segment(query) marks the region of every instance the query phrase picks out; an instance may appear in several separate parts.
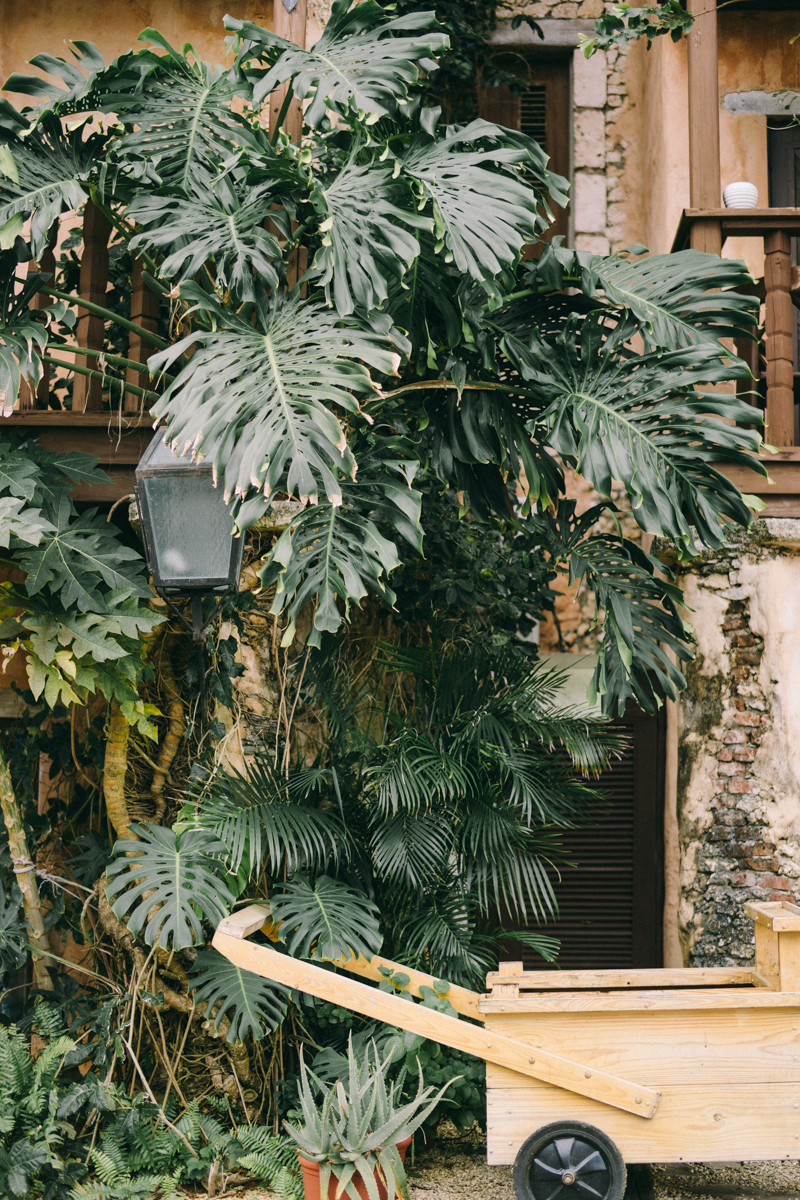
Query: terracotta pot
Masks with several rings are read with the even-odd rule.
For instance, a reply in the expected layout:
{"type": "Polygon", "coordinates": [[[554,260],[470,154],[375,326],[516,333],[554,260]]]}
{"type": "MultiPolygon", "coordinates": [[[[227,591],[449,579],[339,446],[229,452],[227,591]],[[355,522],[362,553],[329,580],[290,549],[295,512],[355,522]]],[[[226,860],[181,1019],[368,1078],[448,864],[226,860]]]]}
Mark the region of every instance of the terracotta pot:
{"type": "MultiPolygon", "coordinates": [[[[305,1200],[321,1200],[320,1175],[320,1164],[306,1159],[298,1153],[299,1161],[302,1169],[304,1185],[305,1200]]],[[[362,1200],[368,1200],[367,1188],[361,1175],[356,1173],[354,1180],[357,1191],[362,1200]]],[[[388,1200],[385,1182],[381,1174],[376,1172],[376,1179],[380,1200],[388,1200]]],[[[412,1140],[413,1135],[396,1144],[401,1161],[405,1162],[406,1151],[412,1140]]],[[[335,1200],[338,1181],[332,1173],[328,1185],[328,1193],[327,1200],[335,1200]]]]}

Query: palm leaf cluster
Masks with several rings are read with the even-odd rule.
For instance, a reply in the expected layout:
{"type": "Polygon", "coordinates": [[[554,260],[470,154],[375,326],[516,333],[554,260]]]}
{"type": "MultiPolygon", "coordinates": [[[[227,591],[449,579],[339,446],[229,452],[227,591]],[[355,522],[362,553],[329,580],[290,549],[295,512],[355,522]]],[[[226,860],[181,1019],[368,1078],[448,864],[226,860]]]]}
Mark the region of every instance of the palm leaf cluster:
{"type": "Polygon", "coordinates": [[[623,482],[641,528],[674,539],[683,553],[718,544],[730,524],[747,525],[750,510],[720,467],[748,461],[759,443],[753,408],[707,387],[749,374],[721,340],[752,335],[755,303],[735,290],[749,282],[744,265],[693,252],[642,258],[642,247],[607,258],[550,245],[531,261],[522,253],[547,230],[550,203],[565,204],[567,189],[531,138],[481,120],[449,126],[427,101],[426,82],[448,45],[431,12],[403,11],[392,17],[378,3],[337,0],[319,43],[307,51],[250,22],[226,17],[232,55],[224,67],[203,62],[190,45],[178,50],[149,28],[143,46],[106,65],[90,42],[75,42],[71,62],[43,55],[31,61],[42,75],[14,76],[7,85],[36,102],[20,111],[0,103],[0,233],[6,301],[0,335],[0,382],[13,400],[22,378],[36,384],[45,350],[65,342],[64,328],[47,315],[31,316],[14,273],[18,257],[41,255],[54,222],[91,199],[110,217],[121,245],[143,259],[150,285],[177,304],[179,336],[150,360],[156,414],[176,450],[209,454],[238,528],[248,528],[278,499],[294,497],[306,505],[264,562],[263,582],[276,585],[273,612],[285,616],[290,639],[302,608],[316,605],[310,644],[316,647],[371,590],[393,604],[392,572],[418,554],[426,519],[415,477],[463,492],[463,509],[479,520],[519,504],[515,518],[526,520],[533,507],[554,561],[593,588],[614,635],[603,642],[595,685],[607,710],[633,694],[647,706],[657,685],[673,696],[684,680],[657,647],[669,644],[682,659],[690,637],[675,617],[675,592],[649,562],[612,537],[600,546],[579,522],[565,541],[555,510],[564,490],[563,465],[574,466],[606,497],[613,479],[623,482]],[[304,105],[304,135],[299,145],[264,129],[265,106],[275,87],[283,86],[304,105]],[[99,126],[62,119],[92,112],[116,115],[99,126]],[[30,217],[30,247],[20,236],[30,217]]]}

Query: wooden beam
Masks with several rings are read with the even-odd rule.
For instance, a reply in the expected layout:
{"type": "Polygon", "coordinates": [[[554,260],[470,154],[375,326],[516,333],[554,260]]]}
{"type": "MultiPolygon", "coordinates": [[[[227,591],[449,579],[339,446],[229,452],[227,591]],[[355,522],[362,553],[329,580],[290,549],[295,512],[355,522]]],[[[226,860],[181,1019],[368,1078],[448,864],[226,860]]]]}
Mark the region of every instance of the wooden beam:
{"type": "MultiPolygon", "coordinates": [[[[438,978],[377,955],[368,960],[360,955],[356,958],[330,960],[334,966],[379,983],[386,978],[381,972],[381,968],[404,974],[410,979],[408,985],[400,989],[420,998],[422,986],[432,988],[438,978]]],[[[268,904],[253,904],[235,913],[221,922],[218,927],[219,931],[230,936],[243,938],[271,923],[271,911],[268,904]]],[[[483,1019],[478,1010],[479,994],[455,984],[450,984],[447,998],[459,1014],[482,1023],[483,1019]]]]}
{"type": "MultiPolygon", "coordinates": [[[[272,31],[278,36],[305,48],[306,36],[307,0],[287,0],[274,0],[272,31]]],[[[290,103],[286,115],[281,123],[288,133],[292,142],[299,142],[302,134],[302,111],[301,102],[294,97],[290,103]]],[[[284,84],[276,88],[270,95],[269,108],[269,128],[271,137],[277,128],[280,115],[287,92],[288,85],[284,84]]]]}
{"type": "MultiPolygon", "coordinates": [[[[80,271],[80,297],[100,306],[105,304],[108,279],[108,243],[112,225],[91,200],[87,200],[84,213],[83,232],[83,247],[80,271]]],[[[102,407],[102,381],[79,375],[74,375],[72,408],[74,412],[97,411],[102,407]]],[[[105,335],[104,321],[101,317],[85,312],[77,318],[76,339],[79,345],[102,351],[105,335]]],[[[97,362],[78,356],[79,364],[95,368],[97,362]]]]}
{"type": "MultiPolygon", "coordinates": [[[[133,265],[130,320],[150,332],[157,333],[160,298],[147,287],[142,277],[143,265],[141,259],[135,257],[133,265]]],[[[150,343],[144,342],[140,335],[132,331],[129,334],[128,357],[135,362],[144,363],[156,351],[150,343]]],[[[123,403],[123,412],[139,412],[144,398],[126,391],[123,403]]],[[[127,368],[126,382],[142,387],[149,386],[144,375],[132,368],[127,368]]]]}
{"type": "Polygon", "coordinates": [[[796,236],[800,235],[800,208],[746,209],[739,210],[719,208],[702,210],[691,207],[683,210],[670,252],[676,252],[689,247],[691,228],[697,220],[720,220],[723,244],[727,237],[763,237],[772,232],[781,231],[789,232],[796,236]]]}
{"type": "MultiPolygon", "coordinates": [[[[690,172],[690,203],[692,208],[707,210],[718,209],[721,198],[719,125],[719,98],[716,0],[688,0],[687,8],[695,16],[694,24],[688,36],[688,93],[690,172]]],[[[696,220],[691,227],[691,247],[719,255],[722,243],[720,221],[714,218],[696,220]]]]}
{"type": "Polygon", "coordinates": [[[500,972],[487,974],[487,988],[492,988],[492,1000],[498,997],[498,988],[514,985],[524,992],[551,991],[569,991],[585,989],[641,989],[650,987],[661,990],[671,988],[753,986],[752,970],[747,968],[654,968],[650,969],[558,971],[500,972]]]}
{"type": "Polygon", "coordinates": [[[357,1012],[371,1019],[385,1022],[531,1077],[645,1118],[654,1116],[659,1098],[658,1092],[601,1071],[593,1066],[576,1062],[418,1005],[413,1005],[398,997],[265,947],[222,933],[218,930],[213,939],[213,946],[238,967],[357,1012]]]}
{"type": "Polygon", "coordinates": [[[764,239],[765,253],[766,319],[766,370],[767,394],[765,442],[778,447],[794,446],[794,367],[793,344],[794,313],[791,290],[792,283],[791,238],[787,231],[769,233],[764,239]]]}

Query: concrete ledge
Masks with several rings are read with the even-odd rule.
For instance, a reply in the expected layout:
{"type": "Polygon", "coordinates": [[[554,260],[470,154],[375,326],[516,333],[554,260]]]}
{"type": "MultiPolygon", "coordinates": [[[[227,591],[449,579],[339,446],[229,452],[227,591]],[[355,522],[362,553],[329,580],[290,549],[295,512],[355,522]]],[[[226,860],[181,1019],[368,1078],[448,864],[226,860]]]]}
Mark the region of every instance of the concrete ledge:
{"type": "Polygon", "coordinates": [[[490,39],[493,44],[515,46],[523,45],[535,47],[553,47],[576,48],[580,45],[581,34],[591,38],[595,31],[595,21],[590,19],[561,19],[547,18],[536,21],[544,34],[544,41],[525,23],[513,30],[511,20],[498,21],[497,28],[490,39]]]}

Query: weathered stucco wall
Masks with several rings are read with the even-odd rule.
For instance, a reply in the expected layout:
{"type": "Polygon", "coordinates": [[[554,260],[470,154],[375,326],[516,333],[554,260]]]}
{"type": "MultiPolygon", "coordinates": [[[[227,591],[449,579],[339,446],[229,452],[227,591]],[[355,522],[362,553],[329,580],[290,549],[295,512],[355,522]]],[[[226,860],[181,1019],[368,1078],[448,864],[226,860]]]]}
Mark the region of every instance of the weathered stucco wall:
{"type": "Polygon", "coordinates": [[[677,708],[677,824],[680,880],[679,931],[685,962],[694,965],[747,964],[753,957],[752,924],[741,912],[745,900],[794,899],[800,887],[800,542],[800,520],[759,520],[751,534],[736,536],[721,550],[704,554],[682,575],[689,621],[694,625],[698,654],[686,673],[690,685],[677,708]]]}

